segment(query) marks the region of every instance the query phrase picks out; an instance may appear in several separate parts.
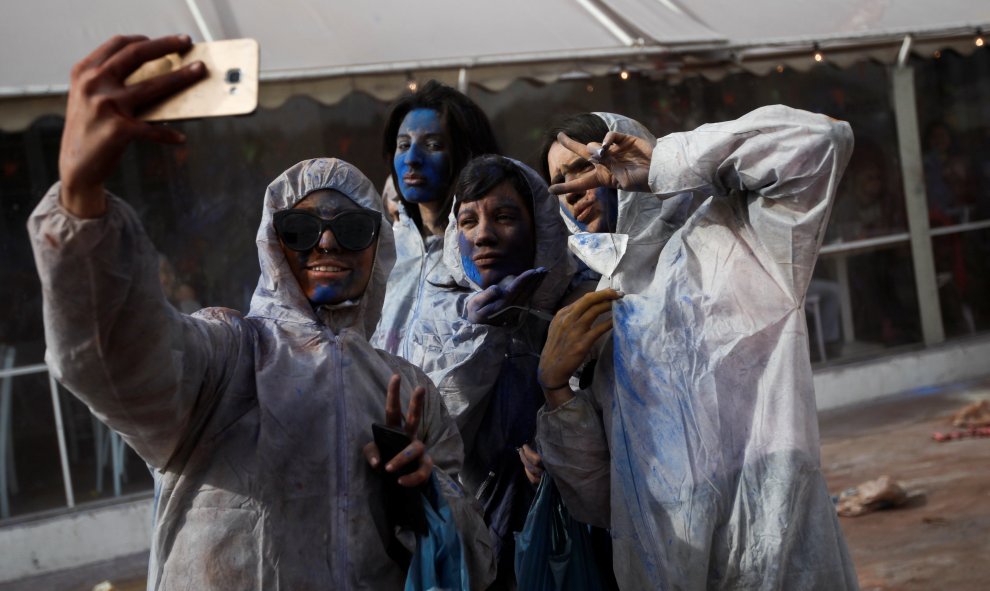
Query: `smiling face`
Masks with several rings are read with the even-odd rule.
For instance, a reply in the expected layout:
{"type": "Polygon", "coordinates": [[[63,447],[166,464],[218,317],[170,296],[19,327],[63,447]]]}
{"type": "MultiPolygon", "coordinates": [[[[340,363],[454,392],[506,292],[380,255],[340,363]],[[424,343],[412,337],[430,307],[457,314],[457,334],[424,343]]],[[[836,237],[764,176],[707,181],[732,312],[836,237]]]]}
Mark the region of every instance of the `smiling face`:
{"type": "MultiPolygon", "coordinates": [[[[319,241],[311,250],[302,252],[291,250],[282,243],[282,250],[304,294],[313,305],[335,304],[359,298],[365,291],[372,273],[377,240],[362,251],[348,251],[339,246],[331,230],[327,229],[322,234],[319,241]]],[[[342,193],[332,190],[318,190],[309,194],[294,207],[314,214],[326,220],[335,214],[348,209],[362,209],[342,193]]]]}
{"type": "Polygon", "coordinates": [[[504,181],[479,199],[461,204],[457,214],[458,243],[464,270],[468,277],[483,288],[496,284],[507,276],[519,274],[533,267],[535,245],[533,217],[523,198],[509,181],[504,181]]]}
{"type": "MultiPolygon", "coordinates": [[[[562,211],[582,230],[593,233],[604,232],[614,232],[616,228],[618,199],[616,190],[605,187],[563,194],[559,196],[562,211]]],[[[547,154],[548,167],[552,184],[569,181],[592,169],[591,163],[575,154],[555,141],[547,154]]]]}
{"type": "Polygon", "coordinates": [[[400,193],[407,200],[414,203],[425,203],[442,200],[446,195],[450,182],[450,151],[439,113],[432,109],[414,109],[405,116],[398,130],[396,148],[393,158],[393,164],[400,193]]]}

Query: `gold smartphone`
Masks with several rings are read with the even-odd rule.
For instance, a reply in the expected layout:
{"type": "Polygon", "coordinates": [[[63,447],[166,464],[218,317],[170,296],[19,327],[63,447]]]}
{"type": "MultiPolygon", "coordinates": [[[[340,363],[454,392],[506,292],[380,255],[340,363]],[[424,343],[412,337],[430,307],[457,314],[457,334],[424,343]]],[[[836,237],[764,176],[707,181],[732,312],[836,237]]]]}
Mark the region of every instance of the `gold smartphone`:
{"type": "Polygon", "coordinates": [[[162,121],[247,114],[256,110],[258,98],[259,46],[255,39],[236,39],[194,44],[189,51],[182,54],[171,54],[144,64],[126,79],[125,84],[134,84],[175,70],[195,61],[202,61],[207,69],[206,77],[181,92],[169,97],[138,114],[141,119],[148,121],[162,121]]]}

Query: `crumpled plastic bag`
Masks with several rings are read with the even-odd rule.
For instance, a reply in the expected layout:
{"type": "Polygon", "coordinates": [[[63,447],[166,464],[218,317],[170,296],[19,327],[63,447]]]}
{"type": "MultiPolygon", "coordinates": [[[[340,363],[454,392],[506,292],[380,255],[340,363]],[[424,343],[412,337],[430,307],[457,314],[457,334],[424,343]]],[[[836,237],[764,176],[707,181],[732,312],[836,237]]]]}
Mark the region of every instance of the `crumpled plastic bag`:
{"type": "Polygon", "coordinates": [[[519,591],[604,591],[592,546],[588,526],[571,518],[552,479],[548,474],[544,474],[527,518],[523,531],[516,534],[515,568],[519,591]]]}
{"type": "Polygon", "coordinates": [[[892,508],[901,505],[907,501],[908,495],[902,485],[888,476],[884,475],[874,480],[867,481],[844,491],[838,495],[836,506],[837,514],[844,517],[855,517],[879,510],[892,508]]]}
{"type": "Polygon", "coordinates": [[[428,528],[428,533],[417,537],[416,550],[412,557],[405,584],[405,591],[470,591],[470,582],[463,543],[454,521],[450,507],[442,495],[435,476],[430,481],[436,507],[427,499],[427,495],[422,495],[428,528]]]}

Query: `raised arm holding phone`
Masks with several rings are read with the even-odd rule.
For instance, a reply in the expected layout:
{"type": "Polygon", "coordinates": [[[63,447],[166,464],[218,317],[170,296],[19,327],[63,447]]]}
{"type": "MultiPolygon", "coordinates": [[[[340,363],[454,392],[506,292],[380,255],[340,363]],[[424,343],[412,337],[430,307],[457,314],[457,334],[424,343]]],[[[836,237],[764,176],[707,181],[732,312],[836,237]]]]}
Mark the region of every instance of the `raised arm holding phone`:
{"type": "Polygon", "coordinates": [[[390,222],[381,213],[381,200],[368,179],[353,166],[333,158],[304,161],[287,170],[268,186],[257,240],[262,273],[248,313],[212,307],[186,317],[166,302],[157,277],[158,256],[130,205],[104,191],[104,183],[134,139],[178,144],[185,139],[177,131],[137,119],[138,110],[184,89],[207,73],[198,63],[128,87],[122,82],[144,62],[190,48],[188,36],[149,39],[135,35],[109,40],[73,69],[60,161],[61,182],[52,187],[30,218],[29,227],[44,296],[47,360],[54,375],[124,439],[154,469],[160,488],[149,572],[149,589],[398,589],[404,585],[407,570],[388,549],[391,533],[383,526],[382,470],[392,474],[412,466],[396,483],[403,487],[428,487],[450,508],[471,585],[484,587],[495,573],[488,534],[478,509],[450,477],[460,470],[463,455],[460,437],[434,387],[422,372],[400,359],[372,348],[367,341],[380,316],[386,279],[395,255],[390,222]],[[371,439],[373,422],[403,427],[410,442],[393,457],[383,458],[371,439]]]}

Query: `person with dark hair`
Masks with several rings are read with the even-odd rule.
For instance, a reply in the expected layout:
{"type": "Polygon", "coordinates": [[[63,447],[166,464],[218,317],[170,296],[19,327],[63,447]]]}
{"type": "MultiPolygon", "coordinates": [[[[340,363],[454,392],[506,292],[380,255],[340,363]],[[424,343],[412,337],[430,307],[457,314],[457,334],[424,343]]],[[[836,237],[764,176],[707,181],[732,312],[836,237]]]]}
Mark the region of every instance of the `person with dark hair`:
{"type": "MultiPolygon", "coordinates": [[[[582,192],[576,191],[560,196],[561,211],[580,230],[590,232],[600,232],[615,222],[617,202],[615,189],[611,187],[596,187],[582,192]]],[[[550,152],[556,142],[556,138],[559,133],[564,133],[576,141],[584,143],[599,141],[609,130],[603,119],[597,113],[583,113],[566,117],[550,127],[543,135],[544,139],[540,152],[540,165],[542,176],[547,183],[560,182],[551,175],[549,164],[550,152]]],[[[589,164],[576,161],[577,168],[557,169],[557,174],[574,175],[586,171],[589,164]]]]}
{"type": "Polygon", "coordinates": [[[560,133],[546,152],[552,192],[577,205],[598,187],[618,188],[614,221],[598,212],[565,216],[573,252],[602,276],[598,289],[559,311],[551,323],[537,373],[547,402],[539,414],[537,440],[546,467],[574,519],[611,529],[614,571],[621,589],[857,589],[857,580],[820,467],[816,409],[803,304],[837,186],[853,147],[850,125],[823,116],[777,105],[758,109],[734,121],[712,124],[657,140],[638,123],[620,115],[597,114],[609,128],[607,135],[583,144],[560,133]],[[598,358],[588,387],[574,389],[571,377],[590,353],[598,358]]]}
{"type": "Polygon", "coordinates": [[[496,574],[489,534],[476,505],[454,481],[464,459],[460,434],[428,377],[410,363],[370,346],[366,337],[377,323],[394,254],[391,228],[372,183],[351,164],[332,158],[307,160],[290,167],[267,187],[257,240],[261,274],[247,314],[224,308],[207,308],[191,316],[180,313],[165,298],[158,275],[159,257],[133,208],[104,189],[127,146],[137,138],[175,144],[185,140],[178,131],[139,120],[134,112],[191,85],[206,73],[201,62],[138,84],[125,86],[125,79],[145,62],[191,47],[190,37],[115,36],[73,68],[59,162],[60,179],[42,199],[27,222],[43,291],[47,361],[53,375],[120,436],[154,469],[156,485],[155,524],[148,573],[149,590],[403,589],[430,565],[443,572],[449,588],[485,588],[496,574]],[[442,525],[429,521],[430,535],[442,528],[444,548],[432,556],[416,536],[413,550],[401,544],[416,527],[399,520],[419,506],[446,516],[442,525]],[[374,423],[384,423],[404,446],[386,456],[372,437],[374,423]],[[412,492],[413,510],[397,513],[385,495],[395,490],[412,492]]]}
{"type": "Polygon", "coordinates": [[[513,580],[514,532],[522,530],[533,495],[520,455],[534,441],[536,414],[543,398],[535,374],[549,319],[567,290],[574,267],[566,246],[567,232],[559,213],[558,202],[535,171],[518,162],[495,154],[475,158],[463,169],[455,185],[455,195],[444,242],[443,261],[428,275],[422,306],[412,320],[408,331],[416,336],[405,350],[406,359],[422,368],[435,382],[465,441],[465,463],[460,475],[463,485],[479,499],[496,542],[499,565],[496,588],[510,588],[513,580]]]}
{"type": "Polygon", "coordinates": [[[498,152],[498,146],[487,118],[481,109],[465,95],[436,81],[429,81],[417,91],[398,100],[389,113],[383,135],[383,155],[387,161],[398,193],[398,220],[393,225],[397,248],[397,260],[389,279],[387,300],[380,323],[372,339],[374,345],[391,353],[404,356],[413,336],[408,329],[409,322],[422,304],[423,288],[426,276],[442,257],[444,232],[453,197],[453,184],[464,165],[475,156],[498,152]]]}

